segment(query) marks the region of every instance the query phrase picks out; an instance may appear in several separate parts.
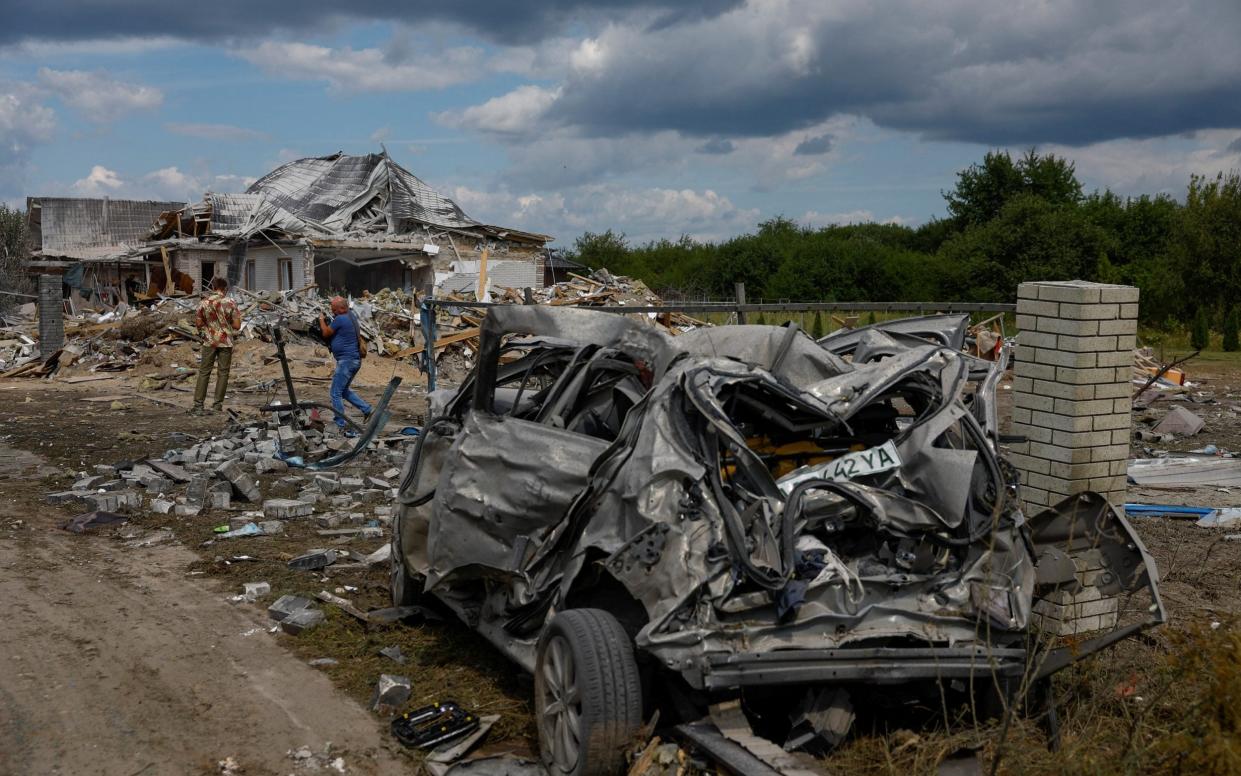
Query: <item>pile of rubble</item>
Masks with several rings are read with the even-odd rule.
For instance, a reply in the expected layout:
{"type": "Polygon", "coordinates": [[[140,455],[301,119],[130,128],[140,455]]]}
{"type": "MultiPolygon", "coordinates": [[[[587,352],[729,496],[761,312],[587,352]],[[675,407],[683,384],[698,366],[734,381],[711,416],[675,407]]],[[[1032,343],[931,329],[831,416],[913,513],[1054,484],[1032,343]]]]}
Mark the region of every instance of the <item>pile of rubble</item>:
{"type": "MultiPolygon", "coordinates": [[[[65,345],[53,354],[39,352],[37,317],[33,304],[23,306],[0,330],[0,378],[60,376],[68,366],[89,374],[127,371],[140,363],[145,353],[162,346],[199,341],[193,319],[200,295],[164,297],[149,306],[131,307],[122,303],[111,309],[85,310],[65,317],[65,345]]],[[[420,363],[424,348],[419,296],[397,289],[382,289],[350,300],[362,335],[371,351],[381,356],[420,363]]],[[[257,293],[235,287],[231,293],[240,307],[243,323],[239,338],[272,342],[271,327],[280,326],[297,341],[322,344],[318,323],[320,315],[330,316],[329,300],[312,292],[312,287],[293,291],[257,293]]],[[[662,300],[638,280],[598,270],[589,277],[574,275],[570,280],[532,291],[531,302],[556,306],[567,305],[588,307],[661,306],[662,300]]],[[[480,308],[436,306],[435,358],[450,372],[470,369],[484,310],[480,308]]],[[[675,335],[707,324],[678,312],[645,314],[641,317],[675,335]]],[[[524,290],[496,288],[492,303],[526,304],[524,290]]],[[[467,292],[436,297],[447,301],[474,302],[474,295],[467,292]]]]}
{"type": "MultiPolygon", "coordinates": [[[[392,514],[391,504],[410,436],[400,435],[376,439],[342,471],[305,471],[291,466],[279,457],[286,454],[281,445],[295,438],[314,457],[349,448],[351,441],[312,429],[300,430],[274,422],[234,427],[231,433],[167,451],[162,458],[95,467],[94,474],[83,472],[69,490],[49,494],[45,499],[52,504],[79,504],[92,513],[130,513],[146,509],[154,513],[193,518],[211,510],[225,510],[237,513],[217,529],[216,540],[283,533],[284,520],[313,519],[324,536],[353,536],[382,539],[392,514]]],[[[312,551],[318,558],[293,567],[324,567],[349,554],[345,551],[312,551]]]]}

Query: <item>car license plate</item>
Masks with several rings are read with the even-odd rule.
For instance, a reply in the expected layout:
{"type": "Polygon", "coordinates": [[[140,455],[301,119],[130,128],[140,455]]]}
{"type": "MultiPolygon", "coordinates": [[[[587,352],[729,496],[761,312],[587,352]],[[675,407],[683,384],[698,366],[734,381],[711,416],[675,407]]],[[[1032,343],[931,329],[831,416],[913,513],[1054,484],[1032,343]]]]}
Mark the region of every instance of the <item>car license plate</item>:
{"type": "Polygon", "coordinates": [[[832,461],[803,468],[791,473],[779,481],[778,486],[787,496],[800,482],[811,479],[824,479],[832,481],[846,481],[859,477],[872,475],[899,468],[901,464],[899,455],[893,442],[889,441],[882,445],[868,449],[847,454],[832,461]]]}

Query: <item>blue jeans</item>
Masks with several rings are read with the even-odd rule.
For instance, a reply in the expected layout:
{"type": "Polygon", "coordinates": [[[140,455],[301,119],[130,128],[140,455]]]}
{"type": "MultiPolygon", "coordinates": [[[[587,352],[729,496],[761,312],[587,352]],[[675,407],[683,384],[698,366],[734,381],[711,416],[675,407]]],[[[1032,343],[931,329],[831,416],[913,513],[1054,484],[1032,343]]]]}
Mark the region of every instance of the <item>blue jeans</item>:
{"type": "Polygon", "coordinates": [[[370,414],[372,407],[351,390],[350,386],[361,365],[360,360],[355,359],[337,360],[336,369],[333,376],[330,389],[331,404],[336,413],[335,423],[341,428],[345,428],[344,415],[344,401],[348,401],[353,406],[366,414],[370,414]]]}

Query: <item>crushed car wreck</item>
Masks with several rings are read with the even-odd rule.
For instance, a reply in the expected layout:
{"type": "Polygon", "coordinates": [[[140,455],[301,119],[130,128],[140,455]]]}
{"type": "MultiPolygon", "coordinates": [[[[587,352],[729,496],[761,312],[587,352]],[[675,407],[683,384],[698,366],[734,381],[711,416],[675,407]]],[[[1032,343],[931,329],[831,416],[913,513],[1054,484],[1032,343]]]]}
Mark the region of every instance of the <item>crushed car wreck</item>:
{"type": "Polygon", "coordinates": [[[724,699],[785,700],[761,731],[794,749],[810,737],[792,724],[826,711],[788,708],[811,688],[864,684],[987,684],[1006,696],[1095,650],[1164,619],[1154,564],[1124,518],[1098,496],[1082,493],[1031,519],[1020,512],[1015,473],[999,454],[994,391],[1008,354],[989,362],[961,353],[967,317],[899,328],[872,327],[817,343],[796,327],[752,326],[703,327],[673,338],[641,321],[603,312],[512,305],[491,309],[483,325],[478,367],[459,389],[434,394],[429,422],[405,466],[394,533],[392,587],[397,606],[430,593],[535,676],[536,714],[545,762],[553,774],[614,774],[633,734],[655,707],[691,723],[724,699]],[[1092,606],[1100,632],[1070,648],[1058,645],[1053,605],[1092,606]]]}

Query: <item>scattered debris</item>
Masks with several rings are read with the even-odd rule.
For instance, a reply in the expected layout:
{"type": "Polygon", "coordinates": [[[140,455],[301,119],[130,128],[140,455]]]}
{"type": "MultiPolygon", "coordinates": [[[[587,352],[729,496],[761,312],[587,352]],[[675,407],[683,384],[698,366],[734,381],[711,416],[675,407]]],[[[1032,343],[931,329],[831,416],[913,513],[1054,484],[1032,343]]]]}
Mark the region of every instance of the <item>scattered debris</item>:
{"type": "Polygon", "coordinates": [[[804,750],[822,755],[842,742],[852,726],[855,716],[848,692],[840,688],[825,688],[817,690],[808,690],[803,699],[800,708],[792,717],[790,734],[784,745],[785,751],[804,750]]]}
{"type": "Polygon", "coordinates": [[[1204,421],[1197,415],[1183,407],[1177,406],[1171,409],[1163,419],[1152,429],[1159,434],[1171,434],[1179,436],[1193,436],[1200,432],[1205,425],[1204,421]]]}
{"type": "Polygon", "coordinates": [[[392,660],[397,663],[402,665],[406,663],[406,658],[398,645],[392,645],[378,650],[379,654],[392,660]]]}
{"type": "Polygon", "coordinates": [[[316,570],[324,568],[334,563],[337,557],[336,551],[329,549],[313,549],[287,562],[290,568],[305,570],[316,570]]]}
{"type": "Polygon", "coordinates": [[[75,533],[83,533],[88,530],[106,525],[113,525],[127,522],[128,518],[124,516],[110,512],[102,511],[93,511],[73,517],[62,525],[62,529],[75,533]]]}
{"type": "Polygon", "coordinates": [[[1241,486],[1241,458],[1168,457],[1153,459],[1136,459],[1129,462],[1127,472],[1129,482],[1136,485],[1153,487],[1203,485],[1226,486],[1241,486]]]}
{"type": "Polygon", "coordinates": [[[382,674],[377,682],[370,706],[371,710],[383,713],[391,713],[408,701],[411,693],[410,681],[407,677],[387,674],[382,674]]]}

